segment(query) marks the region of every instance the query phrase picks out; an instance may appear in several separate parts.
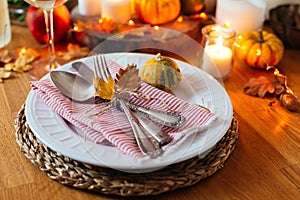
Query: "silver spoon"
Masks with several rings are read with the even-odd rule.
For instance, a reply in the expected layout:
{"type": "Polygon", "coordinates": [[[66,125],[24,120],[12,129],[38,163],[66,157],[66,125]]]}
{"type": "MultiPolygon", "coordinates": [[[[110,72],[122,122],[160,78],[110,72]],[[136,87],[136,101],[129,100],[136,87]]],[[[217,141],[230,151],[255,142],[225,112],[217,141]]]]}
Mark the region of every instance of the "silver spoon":
{"type": "Polygon", "coordinates": [[[81,77],[75,74],[63,71],[54,71],[50,72],[50,79],[52,82],[62,94],[73,100],[80,102],[83,102],[88,100],[92,98],[96,90],[94,86],[90,83],[81,77]]]}

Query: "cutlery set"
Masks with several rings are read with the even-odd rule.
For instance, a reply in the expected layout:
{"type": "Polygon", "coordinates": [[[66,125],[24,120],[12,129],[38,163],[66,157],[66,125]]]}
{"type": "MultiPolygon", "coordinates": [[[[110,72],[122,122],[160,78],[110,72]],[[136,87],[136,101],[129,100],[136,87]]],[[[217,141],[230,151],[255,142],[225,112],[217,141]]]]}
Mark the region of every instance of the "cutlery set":
{"type": "MultiPolygon", "coordinates": [[[[125,113],[132,128],[133,134],[140,149],[143,154],[147,155],[151,158],[156,158],[162,154],[162,146],[169,143],[171,140],[170,136],[161,129],[156,123],[170,127],[179,127],[185,122],[185,118],[181,114],[150,109],[130,103],[129,100],[129,94],[126,92],[121,92],[116,97],[113,105],[119,110],[125,113]]],[[[50,72],[50,78],[52,82],[60,91],[64,95],[75,101],[80,102],[86,101],[92,98],[96,90],[92,83],[93,78],[100,78],[106,81],[109,76],[111,75],[106,61],[104,55],[95,55],[93,59],[94,71],[90,70],[88,66],[81,62],[74,62],[72,66],[81,76],[64,71],[54,71],[50,72]]]]}

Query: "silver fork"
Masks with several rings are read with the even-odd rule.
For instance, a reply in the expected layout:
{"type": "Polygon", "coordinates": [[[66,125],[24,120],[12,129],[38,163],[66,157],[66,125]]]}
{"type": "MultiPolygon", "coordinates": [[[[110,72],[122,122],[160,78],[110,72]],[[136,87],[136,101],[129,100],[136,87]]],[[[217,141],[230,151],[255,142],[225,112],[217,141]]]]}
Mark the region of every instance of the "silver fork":
{"type": "MultiPolygon", "coordinates": [[[[161,155],[162,154],[162,150],[159,143],[154,139],[147,134],[145,129],[143,129],[140,122],[138,118],[129,108],[125,102],[124,99],[120,98],[116,98],[116,104],[120,104],[120,107],[124,112],[132,128],[134,136],[139,147],[142,153],[149,156],[151,158],[155,158],[161,155]]],[[[98,77],[103,79],[103,80],[107,81],[108,77],[111,76],[106,60],[104,56],[105,55],[95,55],[93,61],[94,59],[94,69],[95,77],[98,77]]],[[[118,109],[118,105],[117,106],[118,109]]]]}

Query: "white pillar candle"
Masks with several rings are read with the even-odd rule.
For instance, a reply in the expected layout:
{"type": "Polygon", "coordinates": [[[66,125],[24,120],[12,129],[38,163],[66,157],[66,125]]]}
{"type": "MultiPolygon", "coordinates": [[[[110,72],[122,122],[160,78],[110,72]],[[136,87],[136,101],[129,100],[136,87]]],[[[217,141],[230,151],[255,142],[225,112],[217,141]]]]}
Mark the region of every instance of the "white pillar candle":
{"type": "Polygon", "coordinates": [[[102,0],[101,17],[103,18],[107,17],[118,23],[127,23],[127,22],[131,17],[131,11],[130,0],[102,0]]]}
{"type": "Polygon", "coordinates": [[[265,19],[265,9],[266,5],[264,1],[260,0],[254,0],[250,1],[246,0],[218,0],[216,8],[216,23],[223,25],[226,23],[229,23],[231,28],[235,30],[237,34],[241,33],[257,30],[261,28],[265,19]]]}
{"type": "Polygon", "coordinates": [[[80,15],[87,16],[99,16],[100,18],[101,12],[101,0],[78,0],[78,11],[80,15]]]}
{"type": "Polygon", "coordinates": [[[10,20],[9,16],[7,0],[0,0],[0,48],[1,48],[8,44],[11,39],[11,33],[10,20]]]}
{"type": "Polygon", "coordinates": [[[213,76],[214,77],[218,79],[222,78],[226,78],[230,75],[232,68],[232,58],[233,54],[231,49],[222,45],[223,41],[222,42],[222,38],[218,38],[218,40],[216,44],[209,45],[205,47],[204,52],[203,62],[202,69],[213,76]]]}

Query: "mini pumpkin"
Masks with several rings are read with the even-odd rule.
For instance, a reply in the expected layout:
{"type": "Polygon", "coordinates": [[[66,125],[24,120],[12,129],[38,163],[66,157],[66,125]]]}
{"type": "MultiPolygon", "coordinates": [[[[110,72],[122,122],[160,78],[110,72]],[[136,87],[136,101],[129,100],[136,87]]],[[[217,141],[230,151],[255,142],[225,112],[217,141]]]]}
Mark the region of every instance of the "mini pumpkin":
{"type": "Polygon", "coordinates": [[[152,25],[157,25],[169,22],[173,20],[179,15],[180,11],[181,3],[180,5],[180,0],[135,0],[134,3],[135,11],[137,16],[143,21],[152,25]]]}
{"type": "Polygon", "coordinates": [[[269,66],[276,66],[282,58],[284,51],[284,46],[282,42],[275,34],[264,31],[252,31],[254,32],[249,32],[238,35],[235,45],[236,53],[237,57],[242,60],[246,64],[252,67],[261,69],[265,69],[269,66]]]}
{"type": "Polygon", "coordinates": [[[159,54],[157,54],[155,58],[152,58],[147,61],[143,66],[140,72],[140,74],[141,80],[153,86],[161,89],[165,91],[170,91],[177,86],[180,81],[181,81],[182,75],[181,71],[179,67],[175,61],[170,58],[161,56],[160,52],[159,54]]]}

